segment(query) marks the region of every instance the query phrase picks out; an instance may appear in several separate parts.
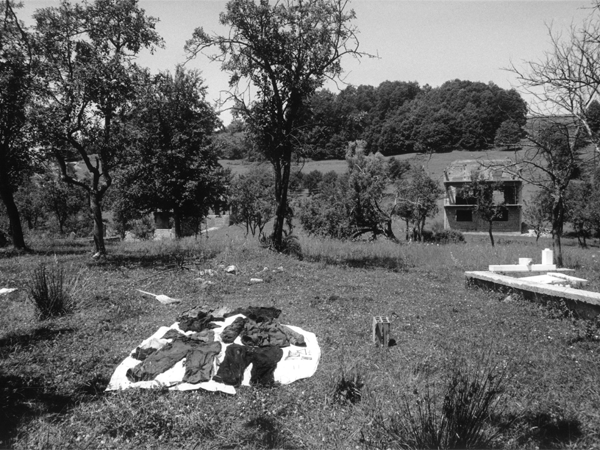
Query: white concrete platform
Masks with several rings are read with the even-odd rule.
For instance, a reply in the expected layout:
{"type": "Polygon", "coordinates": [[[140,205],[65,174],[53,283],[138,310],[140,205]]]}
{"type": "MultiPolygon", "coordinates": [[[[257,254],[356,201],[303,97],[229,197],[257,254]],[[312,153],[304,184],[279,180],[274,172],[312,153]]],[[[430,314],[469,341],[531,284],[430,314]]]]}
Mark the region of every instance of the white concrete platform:
{"type": "Polygon", "coordinates": [[[516,291],[522,294],[526,298],[545,303],[548,301],[564,301],[567,307],[582,317],[587,318],[593,318],[600,315],[600,293],[589,291],[528,280],[525,278],[517,278],[486,271],[472,271],[470,272],[465,272],[465,276],[467,285],[485,286],[504,291],[516,291]]]}

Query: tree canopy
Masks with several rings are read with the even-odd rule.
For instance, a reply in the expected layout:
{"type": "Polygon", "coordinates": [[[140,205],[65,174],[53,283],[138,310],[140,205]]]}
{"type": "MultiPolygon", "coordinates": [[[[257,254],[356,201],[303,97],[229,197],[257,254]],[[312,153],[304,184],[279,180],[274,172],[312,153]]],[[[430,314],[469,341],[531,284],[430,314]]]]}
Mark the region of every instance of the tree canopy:
{"type": "Polygon", "coordinates": [[[147,212],[160,210],[171,214],[174,219],[176,237],[182,237],[182,220],[195,218],[198,223],[204,219],[211,209],[219,211],[224,208],[229,177],[228,173],[219,165],[216,151],[211,144],[210,138],[218,122],[215,111],[205,100],[205,87],[198,71],[189,71],[178,65],[174,74],[164,72],[148,80],[145,94],[139,97],[135,103],[131,126],[135,127],[138,136],[129,149],[126,162],[119,173],[119,190],[137,210],[147,212]]]}
{"type": "Polygon", "coordinates": [[[352,23],[355,17],[354,11],[348,9],[348,0],[292,0],[276,1],[230,0],[220,18],[221,24],[231,28],[226,36],[212,36],[197,28],[185,47],[192,57],[208,47],[216,47],[217,51],[211,59],[221,62],[223,70],[230,74],[230,85],[239,109],[259,149],[274,168],[277,205],[272,240],[275,249],[282,250],[284,221],[289,209],[288,199],[292,154],[300,148],[299,139],[303,108],[317,89],[322,86],[326,79],[338,77],[342,73],[341,60],[345,55],[359,55],[355,27],[352,23]],[[247,89],[248,83],[254,87],[251,91],[247,89]]]}
{"type": "Polygon", "coordinates": [[[59,166],[64,181],[85,191],[88,195],[90,211],[94,224],[94,238],[97,254],[105,254],[102,201],[107,190],[112,185],[112,173],[126,147],[125,126],[131,103],[138,92],[136,81],[139,71],[134,59],[143,48],[151,49],[162,42],[155,30],[156,19],[146,16],[135,0],[96,0],[92,3],[74,4],[64,0],[58,6],[40,9],[35,13],[36,25],[36,44],[43,69],[45,84],[38,108],[39,143],[51,151],[59,166]],[[79,158],[83,162],[90,177],[79,177],[68,169],[68,161],[79,158]]]}

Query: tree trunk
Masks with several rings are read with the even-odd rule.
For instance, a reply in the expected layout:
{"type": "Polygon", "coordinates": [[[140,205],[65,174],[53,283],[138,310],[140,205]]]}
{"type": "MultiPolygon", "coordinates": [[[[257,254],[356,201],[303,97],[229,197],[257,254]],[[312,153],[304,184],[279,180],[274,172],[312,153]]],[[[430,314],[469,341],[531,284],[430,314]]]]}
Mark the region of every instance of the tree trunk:
{"type": "Polygon", "coordinates": [[[492,247],[495,247],[495,244],[493,234],[493,221],[489,221],[489,226],[488,231],[492,247]]]}
{"type": "Polygon", "coordinates": [[[174,223],[174,228],[175,238],[177,239],[181,239],[182,235],[181,222],[181,217],[179,212],[177,208],[175,208],[174,211],[173,215],[174,223]]]}
{"type": "Polygon", "coordinates": [[[291,167],[291,149],[286,149],[283,156],[281,171],[276,170],[275,177],[279,181],[276,185],[277,208],[273,230],[272,242],[274,247],[277,251],[283,251],[283,230],[288,207],[288,198],[289,182],[291,167]]]}
{"type": "Polygon", "coordinates": [[[90,210],[94,223],[93,236],[96,254],[103,256],[106,255],[106,251],[104,239],[104,227],[102,217],[101,203],[102,199],[102,195],[91,191],[89,194],[90,210]]]}
{"type": "Polygon", "coordinates": [[[14,201],[14,197],[12,187],[9,182],[9,176],[3,169],[0,175],[0,195],[5,205],[10,225],[10,231],[14,249],[24,250],[28,249],[25,243],[20,217],[17,206],[14,201]]]}
{"type": "Polygon", "coordinates": [[[410,239],[410,232],[409,227],[410,229],[410,224],[408,219],[405,219],[406,230],[405,235],[405,240],[408,242],[410,239]]]}
{"type": "Polygon", "coordinates": [[[564,220],[564,205],[562,196],[559,192],[555,197],[552,212],[552,226],[553,248],[555,263],[558,267],[563,267],[563,263],[561,242],[564,220]]]}
{"type": "Polygon", "coordinates": [[[398,240],[395,235],[392,229],[392,219],[389,219],[386,223],[385,233],[384,231],[385,236],[394,241],[394,242],[398,242],[398,240]]]}

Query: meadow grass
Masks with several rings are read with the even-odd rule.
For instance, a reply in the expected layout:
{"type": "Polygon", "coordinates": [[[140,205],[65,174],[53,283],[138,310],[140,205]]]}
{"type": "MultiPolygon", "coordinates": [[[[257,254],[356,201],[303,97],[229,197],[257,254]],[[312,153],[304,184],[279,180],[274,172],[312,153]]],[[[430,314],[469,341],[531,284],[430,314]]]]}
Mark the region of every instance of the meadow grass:
{"type": "MultiPolygon", "coordinates": [[[[3,313],[0,319],[0,448],[197,448],[403,448],[390,425],[407,400],[410,408],[423,401],[427,386],[444,398],[444,387],[459,360],[463,367],[476,367],[482,353],[490,356],[490,364],[511,368],[505,383],[502,409],[491,409],[484,419],[486,435],[495,437],[489,444],[499,448],[592,448],[600,446],[600,377],[600,341],[587,331],[587,324],[538,305],[486,291],[465,289],[464,270],[481,270],[491,263],[514,263],[520,257],[538,258],[548,242],[502,236],[493,250],[485,236],[467,236],[467,243],[443,246],[387,242],[338,242],[299,235],[305,258],[301,261],[268,251],[236,227],[229,227],[197,239],[187,238],[178,242],[109,243],[107,259],[90,259],[91,244],[67,243],[69,252],[57,241],[46,247],[36,242],[33,254],[0,253],[0,287],[16,287],[20,290],[0,298],[3,313]],[[272,306],[283,309],[281,320],[316,333],[323,355],[314,377],[274,388],[240,388],[236,396],[203,392],[137,391],[103,392],[112,373],[122,359],[160,326],[172,324],[179,313],[197,304],[209,307],[272,306]],[[79,279],[75,310],[69,315],[39,322],[24,288],[39,263],[58,261],[67,276],[79,279]],[[375,315],[390,316],[395,347],[376,348],[371,341],[371,319],[375,315]],[[167,306],[141,296],[136,288],[181,299],[182,304],[167,306]],[[340,381],[360,391],[356,401],[340,401],[340,381]],[[222,266],[236,264],[237,275],[225,274],[222,266]],[[250,283],[252,276],[264,279],[264,283],[250,283]],[[214,276],[200,273],[213,268],[214,276]]],[[[567,244],[564,258],[585,278],[598,281],[597,246],[584,251],[567,244]]]]}

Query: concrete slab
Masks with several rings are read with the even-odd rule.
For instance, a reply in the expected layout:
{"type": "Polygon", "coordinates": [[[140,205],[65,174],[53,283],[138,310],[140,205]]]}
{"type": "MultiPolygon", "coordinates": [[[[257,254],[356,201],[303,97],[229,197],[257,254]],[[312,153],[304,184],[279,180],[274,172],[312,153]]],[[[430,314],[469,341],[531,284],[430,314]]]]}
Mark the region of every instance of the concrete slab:
{"type": "Polygon", "coordinates": [[[565,273],[560,273],[548,272],[547,275],[558,278],[561,278],[567,281],[568,284],[572,287],[577,287],[584,286],[588,284],[588,280],[564,274],[565,273]]]}
{"type": "Polygon", "coordinates": [[[555,277],[548,274],[543,275],[538,275],[527,277],[522,277],[519,279],[523,281],[536,282],[545,284],[560,285],[566,285],[570,283],[563,278],[555,277]]]}
{"type": "Polygon", "coordinates": [[[520,294],[526,299],[546,304],[548,303],[558,305],[564,304],[566,307],[579,317],[589,319],[593,319],[600,314],[600,293],[567,287],[541,283],[485,271],[474,271],[470,272],[465,272],[466,284],[469,286],[478,286],[500,291],[505,292],[510,292],[515,291],[520,294]]]}
{"type": "Polygon", "coordinates": [[[521,265],[515,264],[517,265],[489,265],[489,272],[528,272],[558,270],[555,264],[539,264],[521,265]]]}

